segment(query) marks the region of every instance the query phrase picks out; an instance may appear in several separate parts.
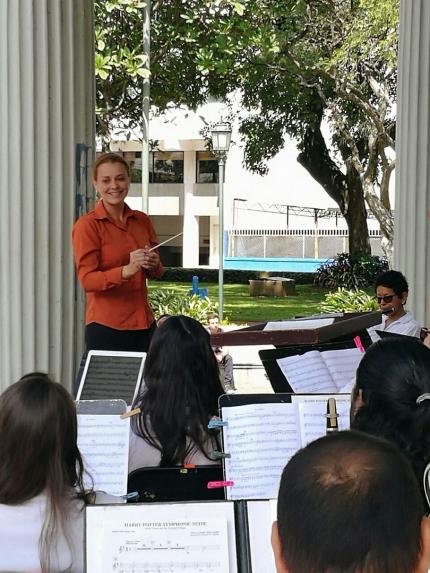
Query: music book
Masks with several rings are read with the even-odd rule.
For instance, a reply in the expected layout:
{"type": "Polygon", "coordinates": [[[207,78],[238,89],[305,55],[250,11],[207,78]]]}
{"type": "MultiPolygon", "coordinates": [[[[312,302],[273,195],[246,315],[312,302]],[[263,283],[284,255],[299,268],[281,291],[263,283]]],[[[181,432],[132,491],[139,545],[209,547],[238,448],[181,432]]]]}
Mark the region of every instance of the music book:
{"type": "Polygon", "coordinates": [[[94,401],[81,401],[77,403],[78,437],[77,444],[83,458],[85,467],[88,473],[84,474],[84,484],[86,488],[104,492],[119,496],[127,493],[127,486],[129,447],[130,418],[121,419],[120,415],[126,411],[127,406],[123,400],[98,400],[94,401]]]}
{"type": "Polygon", "coordinates": [[[185,571],[207,573],[237,573],[236,538],[234,504],[226,502],[219,502],[191,503],[140,504],[95,506],[86,506],[86,567],[91,573],[152,572],[181,573],[185,571]]]}
{"type": "Polygon", "coordinates": [[[355,382],[355,374],[363,353],[357,348],[344,348],[346,349],[329,350],[321,352],[317,350],[312,350],[306,353],[277,359],[277,363],[294,392],[299,393],[343,393],[350,392],[355,382]]]}
{"type": "MultiPolygon", "coordinates": [[[[226,480],[234,483],[227,488],[226,497],[232,500],[257,499],[271,499],[277,497],[280,478],[284,467],[290,458],[302,447],[311,441],[326,434],[326,415],[328,397],[335,397],[339,416],[339,429],[349,429],[350,396],[336,394],[305,397],[294,396],[294,402],[285,402],[285,394],[270,395],[266,403],[262,402],[262,395],[258,397],[257,402],[237,406],[221,407],[222,420],[227,423],[222,429],[224,453],[227,457],[223,461],[226,480]]],[[[252,395],[247,395],[247,400],[252,401],[252,395]]]]}

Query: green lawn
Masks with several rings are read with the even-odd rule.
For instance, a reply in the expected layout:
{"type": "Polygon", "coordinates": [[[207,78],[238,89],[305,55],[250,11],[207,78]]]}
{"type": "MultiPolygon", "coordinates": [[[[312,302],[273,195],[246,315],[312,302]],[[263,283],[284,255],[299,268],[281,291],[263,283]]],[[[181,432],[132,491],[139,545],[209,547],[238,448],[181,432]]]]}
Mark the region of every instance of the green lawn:
{"type": "MultiPolygon", "coordinates": [[[[269,297],[249,297],[249,285],[237,284],[225,284],[224,289],[224,312],[225,320],[235,323],[240,322],[258,322],[270,320],[291,318],[297,315],[308,315],[320,312],[320,305],[325,295],[328,290],[310,285],[296,285],[297,296],[268,298],[269,297]]],[[[191,283],[178,283],[159,281],[150,281],[149,290],[162,288],[173,290],[179,293],[187,293],[191,287],[191,283]]],[[[199,287],[207,287],[210,300],[218,301],[218,285],[213,283],[200,283],[199,287]]]]}

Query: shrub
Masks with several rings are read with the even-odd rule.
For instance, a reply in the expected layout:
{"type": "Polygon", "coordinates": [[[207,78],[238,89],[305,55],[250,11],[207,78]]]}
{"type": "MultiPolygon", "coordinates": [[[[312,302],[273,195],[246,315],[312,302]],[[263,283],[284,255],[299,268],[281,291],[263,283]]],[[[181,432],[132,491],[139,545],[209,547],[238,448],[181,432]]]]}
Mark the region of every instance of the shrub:
{"type": "Polygon", "coordinates": [[[218,304],[213,302],[207,297],[202,299],[197,295],[179,294],[167,289],[152,290],[149,294],[149,303],[152,308],[156,318],[164,314],[177,315],[182,314],[193,318],[201,322],[206,323],[208,314],[217,313],[218,309],[218,304]]]}
{"type": "Polygon", "coordinates": [[[357,289],[365,287],[373,286],[378,276],[389,269],[387,260],[379,257],[363,255],[354,257],[346,253],[340,253],[333,259],[328,261],[319,267],[316,274],[315,284],[328,288],[336,288],[357,289]]]}
{"type": "Polygon", "coordinates": [[[348,290],[344,288],[338,288],[337,291],[329,293],[326,295],[321,307],[321,312],[360,312],[376,310],[378,309],[378,304],[374,297],[361,290],[348,290]]]}

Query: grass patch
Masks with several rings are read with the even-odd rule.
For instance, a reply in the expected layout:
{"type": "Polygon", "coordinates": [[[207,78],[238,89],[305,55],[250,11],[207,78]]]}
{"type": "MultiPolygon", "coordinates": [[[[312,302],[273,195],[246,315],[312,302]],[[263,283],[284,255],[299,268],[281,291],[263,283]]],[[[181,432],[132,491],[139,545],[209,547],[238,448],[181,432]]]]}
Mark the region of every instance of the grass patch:
{"type": "MultiPolygon", "coordinates": [[[[224,284],[224,312],[225,320],[233,323],[242,322],[260,322],[279,319],[288,319],[298,315],[309,315],[320,312],[320,306],[328,290],[314,285],[296,285],[297,296],[283,297],[249,297],[249,285],[235,284],[224,284]]],[[[158,281],[150,281],[148,289],[168,289],[180,293],[187,293],[191,287],[191,283],[185,283],[158,281]]],[[[218,284],[210,283],[200,283],[200,288],[207,287],[209,298],[213,301],[218,301],[218,284]]]]}

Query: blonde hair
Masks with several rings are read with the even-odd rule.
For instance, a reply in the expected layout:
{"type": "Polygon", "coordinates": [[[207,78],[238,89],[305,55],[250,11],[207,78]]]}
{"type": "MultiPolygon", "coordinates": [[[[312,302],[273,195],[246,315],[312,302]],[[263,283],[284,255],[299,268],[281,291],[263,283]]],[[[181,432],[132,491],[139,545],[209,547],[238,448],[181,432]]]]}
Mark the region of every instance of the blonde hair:
{"type": "Polygon", "coordinates": [[[104,153],[98,156],[92,167],[92,178],[96,182],[98,173],[98,168],[102,165],[106,163],[120,163],[125,167],[128,177],[130,177],[130,167],[127,161],[123,157],[123,156],[117,153],[110,152],[104,153]]]}

